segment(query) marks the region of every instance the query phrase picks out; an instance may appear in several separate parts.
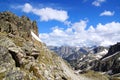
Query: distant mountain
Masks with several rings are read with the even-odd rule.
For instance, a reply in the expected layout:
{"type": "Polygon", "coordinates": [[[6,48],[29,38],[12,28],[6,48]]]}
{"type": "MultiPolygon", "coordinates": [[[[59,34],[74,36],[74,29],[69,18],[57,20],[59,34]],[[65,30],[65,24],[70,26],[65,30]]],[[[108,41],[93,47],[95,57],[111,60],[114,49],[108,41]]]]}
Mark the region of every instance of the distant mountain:
{"type": "Polygon", "coordinates": [[[67,61],[72,60],[74,60],[79,58],[83,56],[84,55],[86,55],[90,52],[91,48],[87,47],[78,47],[64,46],[59,47],[55,46],[48,46],[49,49],[54,51],[55,52],[64,59],[69,60],[67,61]]]}
{"type": "MultiPolygon", "coordinates": [[[[93,70],[96,71],[105,72],[107,74],[111,75],[120,73],[120,43],[118,43],[116,44],[112,46],[111,45],[108,51],[108,48],[102,47],[101,46],[99,47],[94,48],[91,52],[92,53],[89,53],[85,56],[73,61],[73,63],[69,63],[77,70],[85,71],[89,70],[93,70]]],[[[120,75],[119,76],[120,78],[120,75]]]]}
{"type": "Polygon", "coordinates": [[[48,48],[54,51],[60,56],[69,62],[72,67],[78,72],[76,73],[85,73],[86,71],[93,70],[98,72],[102,72],[102,74],[104,74],[113,75],[110,78],[110,80],[114,80],[117,79],[119,80],[120,74],[120,43],[118,43],[109,47],[100,46],[88,47],[71,47],[67,46],[55,47],[50,47],[48,48]],[[116,78],[113,78],[114,77],[116,78]]]}
{"type": "Polygon", "coordinates": [[[106,54],[103,58],[110,56],[119,51],[120,51],[120,42],[118,42],[118,43],[112,46],[110,46],[110,48],[108,52],[108,54],[106,54]]]}
{"type": "Polygon", "coordinates": [[[99,60],[101,58],[105,55],[107,54],[108,50],[108,48],[102,46],[98,46],[97,48],[97,46],[89,47],[77,47],[63,46],[59,47],[53,46],[48,46],[48,48],[54,51],[60,56],[64,59],[68,61],[73,68],[78,69],[86,69],[87,66],[90,66],[91,67],[89,63],[95,61],[95,60],[99,60]]]}
{"type": "Polygon", "coordinates": [[[107,47],[100,46],[96,47],[98,46],[88,47],[77,47],[63,46],[59,47],[55,46],[48,46],[49,49],[55,52],[64,59],[69,60],[73,60],[82,58],[84,56],[95,56],[93,57],[100,59],[98,58],[102,58],[105,54],[105,52],[106,54],[109,48],[107,47]]]}
{"type": "Polygon", "coordinates": [[[103,56],[107,54],[108,50],[108,48],[102,46],[96,47],[91,50],[90,51],[87,55],[76,60],[77,61],[73,63],[76,63],[75,66],[72,67],[75,67],[75,69],[87,70],[91,68],[92,68],[93,65],[96,60],[100,60],[103,56]]]}
{"type": "Polygon", "coordinates": [[[115,74],[120,73],[120,43],[118,43],[114,45],[110,47],[110,48],[107,54],[100,59],[102,60],[100,60],[96,63],[95,64],[93,68],[92,69],[96,71],[100,71],[107,72],[109,74],[115,74]]]}
{"type": "Polygon", "coordinates": [[[64,46],[59,47],[53,46],[48,46],[49,49],[54,51],[58,53],[57,54],[63,58],[65,58],[69,56],[69,55],[74,53],[75,52],[75,48],[74,47],[64,46]]]}

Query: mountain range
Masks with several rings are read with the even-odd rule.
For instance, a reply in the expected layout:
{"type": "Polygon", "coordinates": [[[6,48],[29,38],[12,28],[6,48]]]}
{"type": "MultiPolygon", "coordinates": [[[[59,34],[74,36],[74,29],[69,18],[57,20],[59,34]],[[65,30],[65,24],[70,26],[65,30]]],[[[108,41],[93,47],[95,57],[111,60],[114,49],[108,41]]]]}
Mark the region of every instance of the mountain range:
{"type": "Polygon", "coordinates": [[[102,58],[103,54],[104,56],[106,52],[107,54],[108,48],[108,47],[99,46],[97,47],[98,46],[88,47],[78,47],[64,46],[59,47],[55,46],[48,46],[49,49],[55,51],[58,55],[64,59],[69,60],[73,60],[81,58],[87,55],[88,55],[92,54],[96,56],[96,58],[102,58]]]}
{"type": "Polygon", "coordinates": [[[55,51],[60,56],[64,59],[68,61],[66,62],[69,62],[72,67],[77,71],[79,71],[76,73],[85,73],[90,70],[96,71],[99,72],[103,72],[101,73],[114,76],[117,75],[117,77],[120,77],[120,43],[118,42],[117,44],[109,46],[110,47],[99,46],[89,47],[71,47],[67,46],[55,47],[52,46],[52,48],[49,46],[48,48],[55,51]],[[66,56],[63,55],[65,54],[66,56]],[[72,48],[72,50],[70,49],[72,48]]]}

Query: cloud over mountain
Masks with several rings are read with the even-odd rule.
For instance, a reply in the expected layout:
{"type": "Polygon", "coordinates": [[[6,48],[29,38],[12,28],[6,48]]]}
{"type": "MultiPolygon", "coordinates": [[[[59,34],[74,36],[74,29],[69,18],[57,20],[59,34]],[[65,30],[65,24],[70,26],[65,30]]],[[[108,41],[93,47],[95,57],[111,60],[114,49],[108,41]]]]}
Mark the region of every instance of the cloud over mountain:
{"type": "Polygon", "coordinates": [[[114,22],[103,24],[99,23],[99,25],[98,23],[95,29],[93,26],[90,26],[87,30],[85,29],[87,26],[87,22],[89,22],[85,20],[81,20],[78,22],[72,23],[72,26],[71,26],[66,29],[62,29],[58,27],[53,28],[52,32],[48,33],[42,33],[39,35],[42,40],[48,45],[53,45],[58,46],[62,45],[77,46],[90,46],[97,45],[106,46],[111,45],[115,43],[120,40],[120,30],[119,26],[120,28],[120,23],[118,22],[114,22]]]}
{"type": "MultiPolygon", "coordinates": [[[[54,20],[58,21],[63,22],[61,26],[61,23],[56,24],[53,23],[55,21],[49,23],[46,26],[48,28],[53,30],[51,32],[46,30],[48,32],[44,33],[40,33],[40,35],[39,35],[42,41],[46,43],[48,45],[54,45],[58,46],[62,45],[79,46],[89,46],[98,45],[107,46],[115,43],[119,41],[120,39],[120,35],[119,37],[120,31],[120,22],[111,18],[112,19],[107,21],[109,22],[104,22],[104,20],[106,17],[107,16],[111,16],[116,17],[115,12],[116,12],[117,15],[117,11],[111,11],[106,10],[101,13],[99,13],[103,10],[97,12],[98,15],[97,14],[96,19],[100,18],[99,16],[103,16],[102,19],[103,17],[102,21],[95,21],[92,23],[90,24],[94,24],[94,22],[97,22],[97,24],[95,23],[96,26],[90,25],[92,26],[88,26],[88,20],[81,20],[77,22],[76,23],[77,18],[76,16],[70,15],[71,13],[68,15],[69,9],[68,12],[64,10],[57,9],[49,7],[47,7],[41,8],[33,6],[31,4],[27,3],[23,5],[18,7],[24,12],[27,13],[31,13],[35,15],[39,16],[41,21],[46,21],[46,22],[50,20],[54,20]],[[49,24],[53,24],[52,23],[54,24],[54,26],[51,28],[51,26],[49,28],[49,24]],[[64,28],[60,28],[64,26],[64,28]],[[106,24],[101,24],[104,23],[106,24]],[[69,15],[70,17],[69,19],[69,15]],[[72,16],[72,19],[71,17],[72,16]]],[[[100,5],[106,1],[107,0],[94,0],[92,4],[93,6],[91,7],[98,6],[102,6],[100,5]]],[[[93,16],[92,18],[95,16],[93,15],[87,15],[89,16],[93,16]]],[[[91,17],[88,17],[88,19],[90,19],[92,21],[91,17]]],[[[47,23],[44,22],[44,24],[47,24],[47,23]]],[[[76,12],[73,14],[77,14],[76,12]]],[[[86,0],[84,1],[88,2],[86,0]]]]}

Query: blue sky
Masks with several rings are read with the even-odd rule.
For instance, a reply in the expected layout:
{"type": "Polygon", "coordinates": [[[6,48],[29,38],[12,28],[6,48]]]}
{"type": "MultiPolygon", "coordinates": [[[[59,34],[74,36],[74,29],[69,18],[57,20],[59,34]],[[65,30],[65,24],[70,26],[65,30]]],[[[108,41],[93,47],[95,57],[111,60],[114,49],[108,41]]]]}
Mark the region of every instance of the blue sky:
{"type": "Polygon", "coordinates": [[[48,45],[52,45],[59,46],[63,45],[76,46],[84,46],[101,45],[105,46],[113,44],[120,41],[120,28],[120,0],[69,0],[71,1],[65,0],[4,0],[0,0],[0,12],[5,11],[7,10],[12,12],[19,16],[24,15],[28,16],[31,20],[36,20],[38,25],[40,37],[42,41],[46,43],[48,45]],[[112,36],[112,40],[111,38],[112,36]]]}

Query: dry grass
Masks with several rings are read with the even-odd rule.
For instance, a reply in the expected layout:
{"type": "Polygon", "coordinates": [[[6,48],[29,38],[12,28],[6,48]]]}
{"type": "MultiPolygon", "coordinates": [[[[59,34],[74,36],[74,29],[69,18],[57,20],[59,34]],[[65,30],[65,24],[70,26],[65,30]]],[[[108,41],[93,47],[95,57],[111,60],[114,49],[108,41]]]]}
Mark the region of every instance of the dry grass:
{"type": "Polygon", "coordinates": [[[120,80],[120,76],[119,78],[117,77],[113,77],[109,80],[120,80]]]}
{"type": "Polygon", "coordinates": [[[88,71],[84,72],[86,73],[80,74],[85,76],[87,76],[85,77],[92,78],[94,80],[109,80],[107,75],[104,75],[98,72],[97,72],[90,70],[88,71]]]}

